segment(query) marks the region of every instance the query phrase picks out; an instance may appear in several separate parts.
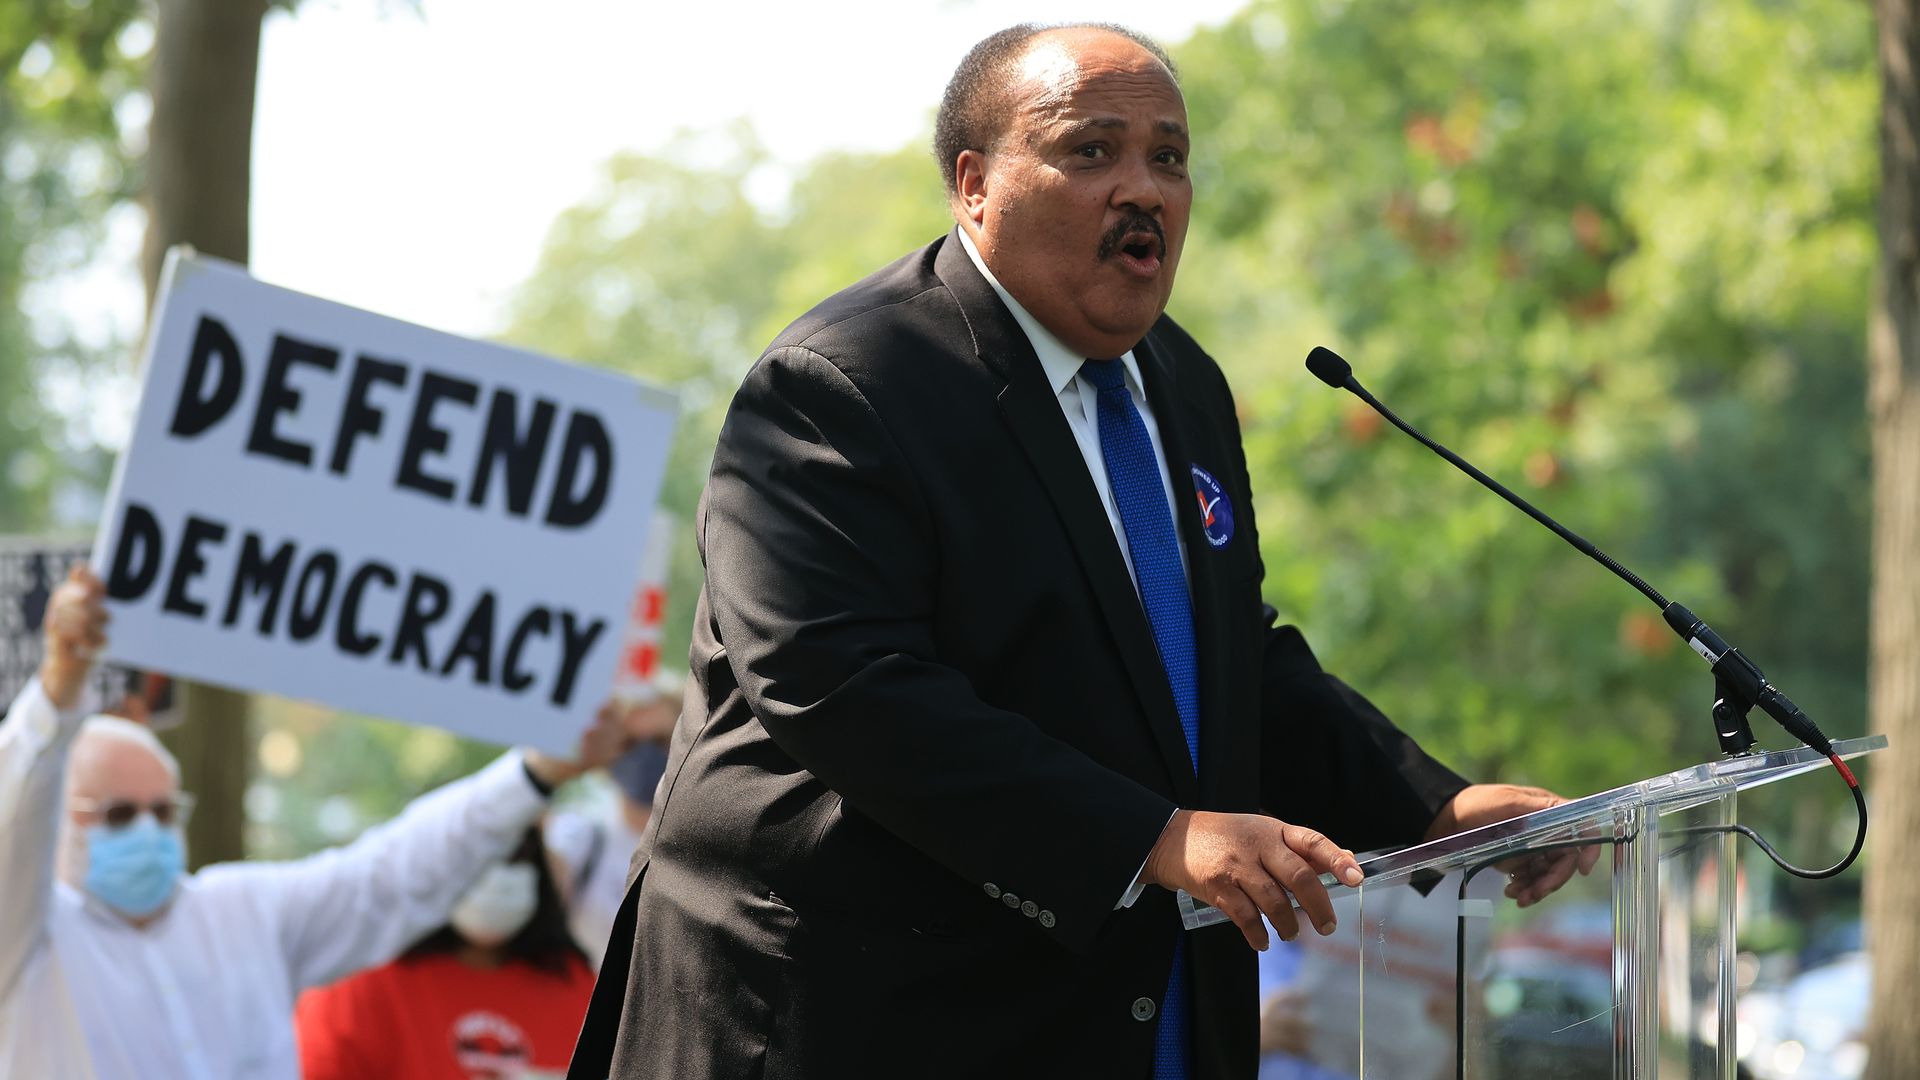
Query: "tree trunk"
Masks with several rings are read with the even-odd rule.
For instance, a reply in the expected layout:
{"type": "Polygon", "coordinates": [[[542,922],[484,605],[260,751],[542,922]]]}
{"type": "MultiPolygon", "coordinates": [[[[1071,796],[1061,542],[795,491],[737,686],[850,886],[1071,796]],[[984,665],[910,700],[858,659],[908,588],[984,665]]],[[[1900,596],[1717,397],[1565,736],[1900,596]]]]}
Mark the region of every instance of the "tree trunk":
{"type": "Polygon", "coordinates": [[[1883,95],[1881,118],[1882,184],[1879,225],[1882,254],[1876,300],[1869,331],[1869,407],[1873,438],[1874,510],[1869,695],[1872,728],[1889,736],[1889,748],[1874,762],[1874,833],[1878,839],[1866,874],[1865,919],[1873,963],[1873,1003],[1868,1027],[1869,1077],[1906,1080],[1920,1075],[1920,1011],[1912,1006],[1920,991],[1920,865],[1910,856],[1915,836],[1920,835],[1920,80],[1920,29],[1915,0],[1876,0],[1883,95]]]}
{"type": "MultiPolygon", "coordinates": [[[[150,84],[152,103],[146,178],[149,222],[142,254],[142,269],[150,309],[167,248],[188,243],[201,252],[245,264],[249,255],[250,156],[263,0],[159,0],[150,84]]],[[[182,765],[183,786],[196,794],[199,806],[189,825],[189,850],[194,866],[244,857],[244,797],[252,754],[246,694],[201,684],[185,684],[182,710],[185,722],[165,737],[182,765]]]]}
{"type": "Polygon", "coordinates": [[[263,0],[160,0],[150,81],[152,100],[145,201],[150,214],[141,267],[151,303],[167,247],[184,242],[205,253],[245,264],[249,254],[250,155],[263,0]]]}

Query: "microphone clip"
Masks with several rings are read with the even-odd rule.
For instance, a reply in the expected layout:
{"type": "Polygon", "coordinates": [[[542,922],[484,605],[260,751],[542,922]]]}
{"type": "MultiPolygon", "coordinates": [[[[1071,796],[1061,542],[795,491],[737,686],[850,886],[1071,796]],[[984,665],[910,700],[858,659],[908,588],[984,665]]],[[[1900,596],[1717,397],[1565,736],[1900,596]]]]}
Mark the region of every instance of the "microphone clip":
{"type": "Polygon", "coordinates": [[[1743,755],[1750,752],[1756,741],[1746,717],[1753,706],[1752,702],[1744,700],[1722,675],[1715,674],[1715,699],[1711,708],[1715,730],[1722,753],[1729,756],[1743,755]]]}

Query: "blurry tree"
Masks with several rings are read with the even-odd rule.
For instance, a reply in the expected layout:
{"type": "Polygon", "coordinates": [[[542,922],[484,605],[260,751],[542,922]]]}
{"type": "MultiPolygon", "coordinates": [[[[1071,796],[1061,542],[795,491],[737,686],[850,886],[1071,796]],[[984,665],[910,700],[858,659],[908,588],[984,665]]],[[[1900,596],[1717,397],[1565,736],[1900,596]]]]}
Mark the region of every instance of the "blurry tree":
{"type": "Polygon", "coordinates": [[[250,161],[261,24],[268,7],[266,0],[159,0],[155,51],[148,84],[153,101],[143,198],[150,216],[142,257],[142,272],[151,304],[166,250],[176,244],[188,244],[205,253],[245,264],[249,254],[250,161]]]}
{"type": "MultiPolygon", "coordinates": [[[[1920,836],[1920,11],[1912,0],[1878,0],[1881,100],[1880,266],[1871,329],[1870,371],[1875,479],[1871,695],[1874,729],[1888,734],[1890,746],[1876,768],[1875,812],[1880,836],[1920,836]]],[[[1884,1080],[1920,1076],[1920,1016],[1910,1007],[1920,982],[1920,867],[1913,858],[1883,857],[1869,867],[1866,895],[1867,926],[1874,961],[1872,1010],[1868,1029],[1869,1077],[1884,1080]]]]}
{"type": "Polygon", "coordinates": [[[78,369],[96,361],[95,349],[43,307],[28,303],[30,286],[79,271],[96,250],[108,208],[130,197],[138,182],[126,148],[138,135],[138,104],[123,115],[122,108],[138,99],[147,28],[138,0],[103,0],[85,5],[58,0],[18,0],[0,7],[0,404],[0,533],[39,530],[49,525],[49,501],[73,454],[85,448],[68,445],[40,400],[38,379],[55,365],[78,369]]]}
{"type": "Polygon", "coordinates": [[[663,654],[676,666],[686,654],[702,570],[694,540],[695,512],[715,438],[734,388],[768,339],[822,297],[940,232],[947,218],[936,180],[929,187],[927,154],[912,149],[886,155],[830,154],[810,164],[794,182],[787,206],[759,207],[746,195],[750,182],[772,168],[751,132],[739,127],[712,135],[687,135],[655,154],[626,156],[609,163],[601,192],[557,220],[538,268],[516,298],[505,337],[534,349],[622,371],[678,390],[683,409],[661,499],[686,527],[674,555],[663,654]]]}
{"type": "Polygon", "coordinates": [[[662,655],[675,667],[685,652],[701,570],[691,536],[694,514],[729,383],[738,379],[751,357],[742,347],[771,308],[774,275],[788,260],[775,229],[745,197],[743,186],[765,156],[744,128],[702,137],[687,136],[659,155],[621,157],[608,164],[600,193],[562,215],[552,228],[538,269],[516,298],[504,337],[516,343],[577,361],[612,368],[676,390],[682,409],[660,499],[687,527],[672,555],[662,655]]]}
{"type": "MultiPolygon", "coordinates": [[[[150,84],[152,100],[145,197],[150,216],[141,265],[151,308],[165,250],[176,244],[189,244],[204,253],[246,264],[249,253],[250,157],[261,22],[268,7],[263,0],[159,0],[150,84]]],[[[185,723],[166,734],[166,741],[181,761],[183,784],[195,792],[201,807],[189,823],[189,850],[195,865],[245,857],[244,801],[252,755],[246,693],[200,683],[183,684],[185,723]]]]}
{"type": "MultiPolygon", "coordinates": [[[[7,410],[0,424],[0,530],[44,527],[48,500],[62,465],[63,441],[42,405],[37,383],[50,364],[80,365],[95,360],[78,336],[43,311],[35,323],[21,302],[26,284],[73,272],[92,254],[108,211],[144,186],[150,213],[145,274],[150,304],[160,251],[178,241],[243,262],[246,257],[247,175],[254,79],[263,4],[254,0],[162,0],[157,11],[138,0],[111,0],[82,4],[51,0],[29,0],[0,7],[0,146],[5,185],[0,187],[0,398],[7,410]],[[145,173],[135,165],[148,101],[153,105],[145,173]]],[[[227,691],[195,686],[187,689],[194,722],[167,736],[204,808],[189,827],[195,864],[243,855],[241,804],[246,777],[245,698],[227,691]]]]}
{"type": "Polygon", "coordinates": [[[328,707],[263,695],[254,698],[254,720],[259,731],[255,767],[261,780],[250,786],[247,802],[247,850],[250,858],[293,858],[349,841],[366,828],[394,818],[410,800],[433,788],[472,773],[500,755],[500,747],[461,738],[444,731],[338,712],[328,707]]]}
{"type": "Polygon", "coordinates": [[[1351,356],[1363,381],[1408,417],[1709,616],[1839,734],[1861,730],[1866,456],[1857,361],[1871,247],[1870,32],[1864,14],[1841,0],[1634,6],[1273,0],[1179,48],[1196,140],[1196,220],[1174,309],[1226,363],[1238,389],[1259,501],[1270,600],[1306,627],[1328,661],[1461,768],[1586,792],[1713,755],[1708,677],[1633,591],[1298,367],[1309,346],[1323,340],[1351,356]]]}

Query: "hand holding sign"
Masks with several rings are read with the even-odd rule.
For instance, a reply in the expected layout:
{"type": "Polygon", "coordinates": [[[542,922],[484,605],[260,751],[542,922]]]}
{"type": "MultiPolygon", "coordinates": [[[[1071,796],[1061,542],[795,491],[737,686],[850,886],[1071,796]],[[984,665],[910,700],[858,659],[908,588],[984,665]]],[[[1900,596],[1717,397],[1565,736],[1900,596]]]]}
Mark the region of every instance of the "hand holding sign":
{"type": "Polygon", "coordinates": [[[74,708],[96,656],[106,643],[105,631],[109,617],[103,605],[104,588],[98,578],[83,564],[70,568],[68,578],[55,589],[50,599],[43,623],[45,647],[39,673],[42,691],[57,710],[74,708]]]}
{"type": "Polygon", "coordinates": [[[561,760],[535,750],[526,753],[527,767],[549,788],[554,788],[591,770],[604,767],[620,757],[632,746],[635,740],[625,729],[617,706],[609,700],[601,705],[589,727],[581,733],[576,749],[571,759],[561,760]]]}

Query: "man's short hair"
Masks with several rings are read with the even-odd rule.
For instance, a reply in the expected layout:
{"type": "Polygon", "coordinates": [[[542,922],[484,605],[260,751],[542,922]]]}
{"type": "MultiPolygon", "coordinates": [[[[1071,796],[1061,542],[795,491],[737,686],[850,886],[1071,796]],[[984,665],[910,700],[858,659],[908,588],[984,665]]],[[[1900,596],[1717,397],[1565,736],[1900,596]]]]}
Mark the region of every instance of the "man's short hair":
{"type": "Polygon", "coordinates": [[[985,152],[991,148],[1005,131],[1010,110],[1008,98],[1016,63],[1025,56],[1032,39],[1054,30],[1095,29],[1119,35],[1142,47],[1163,64],[1178,83],[1178,71],[1163,47],[1140,32],[1115,24],[1094,22],[1056,24],[1024,23],[997,32],[980,41],[965,55],[946,86],[936,120],[933,147],[948,195],[956,192],[956,158],[963,151],[970,149],[985,152]]]}
{"type": "Polygon", "coordinates": [[[176,758],[147,725],[120,717],[106,714],[96,714],[87,718],[81,725],[76,742],[97,740],[138,746],[156,757],[178,785],[181,777],[180,767],[176,758]]]}

